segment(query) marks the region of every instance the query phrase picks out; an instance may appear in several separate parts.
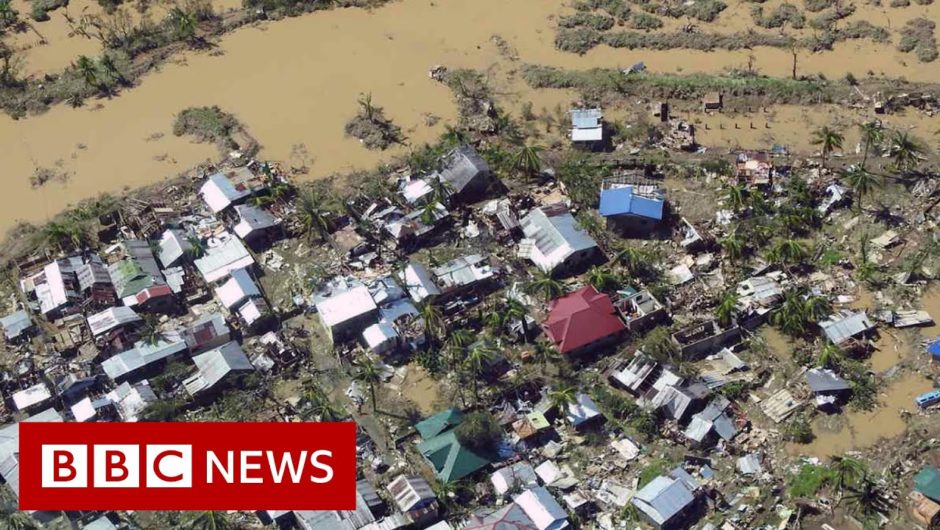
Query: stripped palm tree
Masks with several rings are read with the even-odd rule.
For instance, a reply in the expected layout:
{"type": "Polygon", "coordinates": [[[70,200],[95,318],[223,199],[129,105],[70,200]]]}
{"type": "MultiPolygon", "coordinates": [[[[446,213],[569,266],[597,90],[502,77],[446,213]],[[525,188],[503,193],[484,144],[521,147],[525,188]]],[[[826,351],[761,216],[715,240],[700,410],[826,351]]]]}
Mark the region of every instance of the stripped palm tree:
{"type": "Polygon", "coordinates": [[[479,402],[479,381],[480,379],[495,359],[497,351],[492,342],[487,337],[473,344],[467,354],[464,364],[472,379],[473,391],[476,400],[479,402]]]}
{"type": "Polygon", "coordinates": [[[616,276],[606,269],[595,266],[587,272],[587,282],[599,292],[609,292],[617,288],[621,284],[616,276]]]}
{"type": "Polygon", "coordinates": [[[811,144],[820,146],[823,167],[827,167],[828,159],[835,150],[842,150],[844,141],[844,137],[838,130],[825,126],[812,132],[812,137],[811,144]]]}
{"type": "Polygon", "coordinates": [[[381,374],[379,369],[371,359],[366,358],[360,362],[359,367],[352,379],[368,386],[372,403],[373,412],[377,412],[377,401],[376,386],[381,380],[381,374]]]}
{"type": "Polygon", "coordinates": [[[871,193],[883,183],[881,177],[865,169],[863,165],[847,171],[844,175],[848,184],[858,197],[857,207],[860,211],[863,197],[871,193]]]}
{"type": "Polygon", "coordinates": [[[521,147],[513,156],[511,161],[513,169],[527,178],[530,179],[538,175],[542,167],[541,159],[539,154],[543,148],[536,146],[530,146],[526,145],[521,147]]]}
{"type": "Polygon", "coordinates": [[[730,233],[719,241],[719,244],[725,252],[732,266],[734,266],[743,255],[743,243],[735,230],[730,233]]]}
{"type": "Polygon", "coordinates": [[[736,291],[730,288],[723,296],[716,310],[716,315],[720,324],[725,327],[730,324],[737,310],[739,299],[736,291]]]}
{"type": "Polygon", "coordinates": [[[888,150],[896,170],[905,174],[913,171],[923,159],[926,150],[923,146],[917,139],[910,136],[908,132],[896,131],[891,138],[888,150]]]}
{"type": "Polygon", "coordinates": [[[232,530],[236,527],[231,520],[227,513],[218,511],[202,511],[200,512],[191,512],[187,527],[193,530],[232,530]]]}
{"type": "Polygon", "coordinates": [[[871,121],[859,124],[858,128],[861,135],[863,146],[863,160],[860,167],[864,170],[866,167],[868,158],[873,149],[878,150],[884,139],[884,132],[880,123],[876,121],[871,121]]]}

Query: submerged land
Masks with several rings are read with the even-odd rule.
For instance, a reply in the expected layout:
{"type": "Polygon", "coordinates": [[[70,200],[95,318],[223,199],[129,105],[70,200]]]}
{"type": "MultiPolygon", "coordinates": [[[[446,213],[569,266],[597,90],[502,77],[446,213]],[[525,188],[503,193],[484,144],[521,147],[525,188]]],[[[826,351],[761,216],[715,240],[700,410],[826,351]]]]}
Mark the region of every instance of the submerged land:
{"type": "Polygon", "coordinates": [[[15,452],[0,452],[4,524],[14,528],[250,528],[268,526],[307,528],[519,528],[933,528],[940,523],[936,318],[940,318],[937,143],[940,82],[934,28],[940,8],[929,0],[880,2],[639,2],[615,0],[212,2],[48,3],[1,0],[0,126],[7,197],[2,214],[2,357],[5,430],[27,418],[49,421],[355,421],[360,428],[360,504],[355,512],[159,513],[16,513],[15,452]]]}

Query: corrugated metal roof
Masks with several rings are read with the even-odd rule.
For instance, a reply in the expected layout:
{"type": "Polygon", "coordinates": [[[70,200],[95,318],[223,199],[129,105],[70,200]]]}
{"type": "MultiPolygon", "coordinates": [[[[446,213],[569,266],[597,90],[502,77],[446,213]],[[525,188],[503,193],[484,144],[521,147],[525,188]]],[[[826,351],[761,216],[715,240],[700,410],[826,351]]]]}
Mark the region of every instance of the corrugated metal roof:
{"type": "Polygon", "coordinates": [[[152,363],[159,361],[186,349],[186,343],[177,332],[167,332],[154,345],[141,341],[137,342],[133,348],[103,361],[101,365],[106,374],[113,380],[126,376],[152,363]]]}
{"type": "Polygon", "coordinates": [[[0,324],[4,331],[5,337],[9,340],[15,339],[32,326],[32,322],[28,312],[25,310],[20,310],[4,317],[0,319],[0,324]]]}
{"type": "Polygon", "coordinates": [[[237,342],[233,341],[205,353],[193,357],[193,361],[198,369],[198,373],[184,381],[184,386],[192,396],[211,388],[220,382],[224,377],[233,372],[253,371],[254,367],[237,342]]]}
{"type": "Polygon", "coordinates": [[[519,505],[536,526],[540,530],[558,529],[566,527],[567,514],[545,487],[537,487],[525,491],[513,498],[515,504],[519,505]]]}
{"type": "Polygon", "coordinates": [[[477,178],[488,178],[490,170],[488,165],[470,145],[462,145],[450,152],[446,157],[445,166],[439,173],[440,178],[451,186],[453,193],[459,194],[477,178]]]}
{"type": "Polygon", "coordinates": [[[204,256],[194,261],[195,265],[207,283],[213,283],[226,277],[234,270],[248,267],[254,264],[254,260],[239,238],[229,236],[221,245],[208,247],[204,256]]]}
{"type": "Polygon", "coordinates": [[[874,326],[864,311],[853,312],[848,310],[843,310],[820,322],[819,324],[830,341],[837,345],[841,344],[852,338],[856,337],[874,328],[874,326]]]}
{"type": "Polygon", "coordinates": [[[849,383],[840,377],[832,370],[819,368],[815,368],[808,370],[805,374],[806,382],[813,392],[817,393],[836,392],[849,390],[851,387],[849,383]]]}
{"type": "Polygon", "coordinates": [[[564,205],[558,204],[534,209],[520,221],[525,238],[533,242],[534,247],[529,254],[530,259],[543,270],[548,271],[552,270],[572,255],[581,251],[597,247],[596,243],[580,226],[564,205]]]}
{"type": "Polygon", "coordinates": [[[235,210],[240,219],[239,223],[234,227],[234,231],[239,237],[244,238],[257,230],[262,230],[276,226],[277,222],[276,218],[268,212],[258,207],[247,205],[237,205],[235,210]]]}
{"type": "Polygon", "coordinates": [[[215,293],[224,307],[231,309],[235,307],[248,298],[255,296],[261,296],[261,292],[248,272],[244,269],[238,269],[231,272],[231,278],[215,290],[215,293]]]}
{"type": "Polygon", "coordinates": [[[316,304],[317,310],[323,323],[329,328],[378,309],[367,287],[360,285],[326,299],[316,304]]]}
{"type": "Polygon", "coordinates": [[[192,247],[186,236],[181,230],[173,229],[168,229],[163,233],[159,246],[158,258],[163,267],[169,267],[175,264],[179,259],[183,257],[186,251],[192,247]]]}
{"type": "Polygon", "coordinates": [[[663,219],[664,201],[661,197],[657,199],[636,194],[632,185],[618,188],[606,189],[601,192],[600,198],[599,213],[606,217],[622,215],[634,215],[658,221],[663,219]]]}
{"type": "Polygon", "coordinates": [[[674,478],[663,476],[658,476],[634,495],[632,503],[640,510],[646,514],[654,521],[660,525],[670,520],[688,506],[694,502],[694,495],[683,481],[674,478]]]}
{"type": "Polygon", "coordinates": [[[213,213],[217,213],[225,209],[234,202],[247,197],[251,195],[252,190],[246,187],[237,188],[223,173],[217,173],[210,176],[200,189],[200,194],[213,213]]]}
{"type": "Polygon", "coordinates": [[[105,310],[87,317],[87,322],[92,334],[96,336],[121,326],[143,320],[132,308],[124,306],[117,306],[105,310]]]}

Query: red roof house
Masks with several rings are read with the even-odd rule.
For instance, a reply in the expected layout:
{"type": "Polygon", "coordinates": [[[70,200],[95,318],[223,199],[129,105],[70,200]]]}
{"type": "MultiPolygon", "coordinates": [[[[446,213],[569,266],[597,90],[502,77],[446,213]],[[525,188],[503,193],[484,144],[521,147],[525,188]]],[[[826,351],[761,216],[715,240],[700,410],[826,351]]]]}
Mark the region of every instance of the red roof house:
{"type": "Polygon", "coordinates": [[[625,325],[618,316],[609,296],[598,292],[593,286],[588,286],[552,301],[549,306],[549,314],[543,328],[560,353],[568,353],[588,347],[606,339],[613,338],[626,330],[625,325]]]}

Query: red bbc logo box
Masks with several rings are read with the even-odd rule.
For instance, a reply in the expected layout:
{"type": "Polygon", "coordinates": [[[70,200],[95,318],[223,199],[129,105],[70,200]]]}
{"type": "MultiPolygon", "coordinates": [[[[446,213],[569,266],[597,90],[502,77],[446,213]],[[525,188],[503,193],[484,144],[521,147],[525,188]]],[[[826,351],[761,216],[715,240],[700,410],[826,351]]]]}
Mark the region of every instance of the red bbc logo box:
{"type": "Polygon", "coordinates": [[[356,485],[356,431],[354,423],[52,423],[24,422],[19,425],[19,510],[354,510],[356,485]]]}

